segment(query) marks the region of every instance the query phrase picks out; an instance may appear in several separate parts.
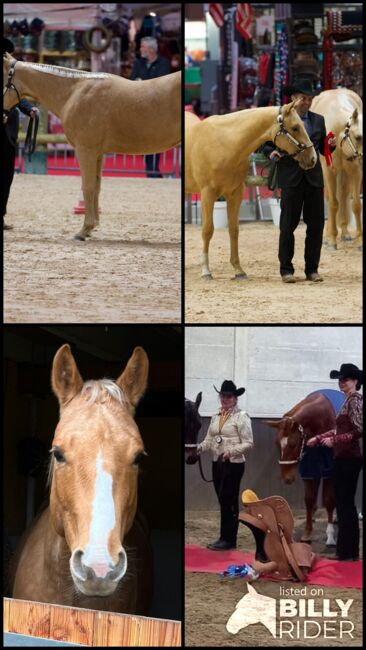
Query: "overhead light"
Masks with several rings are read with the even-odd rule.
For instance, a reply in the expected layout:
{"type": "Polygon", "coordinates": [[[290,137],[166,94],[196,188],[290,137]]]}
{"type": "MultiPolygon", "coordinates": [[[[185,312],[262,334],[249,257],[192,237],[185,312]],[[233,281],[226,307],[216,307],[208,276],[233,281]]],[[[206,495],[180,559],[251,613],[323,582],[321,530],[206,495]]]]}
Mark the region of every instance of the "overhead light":
{"type": "Polygon", "coordinates": [[[151,11],[149,15],[155,17],[156,15],[156,13],[152,12],[151,11]]]}

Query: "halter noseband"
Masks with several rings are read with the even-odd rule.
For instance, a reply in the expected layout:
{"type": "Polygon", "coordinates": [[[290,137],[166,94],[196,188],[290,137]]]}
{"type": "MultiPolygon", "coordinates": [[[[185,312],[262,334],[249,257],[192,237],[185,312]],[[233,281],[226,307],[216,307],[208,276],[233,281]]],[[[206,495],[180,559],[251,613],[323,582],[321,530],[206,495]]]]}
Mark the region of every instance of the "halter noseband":
{"type": "Polygon", "coordinates": [[[21,99],[18,91],[13,82],[13,78],[15,71],[15,66],[18,60],[14,60],[11,64],[11,65],[8,72],[8,77],[3,94],[3,98],[4,97],[7,91],[11,89],[14,89],[17,94],[20,103],[21,99]]]}
{"type": "Polygon", "coordinates": [[[344,130],[344,135],[341,140],[340,143],[340,147],[342,147],[343,142],[346,141],[349,145],[350,146],[353,153],[352,156],[348,157],[347,159],[348,161],[352,161],[358,158],[362,161],[363,155],[363,153],[358,151],[356,147],[354,145],[351,138],[349,133],[351,126],[350,120],[349,119],[344,130]]]}
{"type": "Polygon", "coordinates": [[[301,436],[301,445],[299,455],[297,459],[293,460],[286,460],[288,461],[279,460],[278,463],[282,465],[282,464],[286,465],[298,463],[302,458],[304,454],[304,449],[306,437],[304,431],[303,426],[295,421],[291,416],[284,416],[284,419],[288,419],[293,421],[297,425],[298,429],[297,429],[301,436]]]}
{"type": "Polygon", "coordinates": [[[292,154],[287,153],[286,155],[289,157],[294,157],[300,153],[304,152],[308,148],[314,147],[312,143],[308,144],[298,142],[286,129],[284,123],[284,119],[282,113],[282,106],[279,107],[279,113],[277,117],[277,121],[279,124],[280,129],[276,134],[273,141],[275,145],[277,136],[283,135],[293,144],[297,147],[297,151],[292,154]]]}

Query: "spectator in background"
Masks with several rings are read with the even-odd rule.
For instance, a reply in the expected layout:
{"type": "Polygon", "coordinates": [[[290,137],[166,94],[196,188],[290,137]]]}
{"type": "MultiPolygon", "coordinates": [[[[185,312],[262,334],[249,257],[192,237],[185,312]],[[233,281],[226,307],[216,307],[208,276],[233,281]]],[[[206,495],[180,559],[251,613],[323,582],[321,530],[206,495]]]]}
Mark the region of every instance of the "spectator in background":
{"type": "MultiPolygon", "coordinates": [[[[158,55],[158,45],[157,40],[153,37],[146,37],[141,39],[140,52],[140,58],[136,58],[129,78],[132,80],[146,80],[165,75],[170,73],[170,65],[168,60],[158,55]]],[[[160,153],[150,154],[145,156],[145,161],[147,177],[154,178],[162,178],[159,168],[160,153]]]]}

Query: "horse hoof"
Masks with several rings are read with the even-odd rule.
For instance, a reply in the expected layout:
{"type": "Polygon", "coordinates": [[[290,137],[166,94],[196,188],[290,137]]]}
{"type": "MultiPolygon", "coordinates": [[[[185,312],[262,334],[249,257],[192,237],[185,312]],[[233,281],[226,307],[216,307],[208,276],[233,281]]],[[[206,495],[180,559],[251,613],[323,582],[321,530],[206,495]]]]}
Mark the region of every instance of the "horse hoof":
{"type": "Polygon", "coordinates": [[[349,235],[342,235],[341,237],[341,241],[352,241],[352,237],[349,235]]]}
{"type": "Polygon", "coordinates": [[[72,238],[75,240],[81,241],[85,241],[85,237],[84,237],[79,234],[76,235],[72,238]]]}
{"type": "Polygon", "coordinates": [[[235,280],[247,280],[248,278],[247,274],[246,273],[242,273],[240,274],[236,274],[234,279],[235,280]]]}
{"type": "Polygon", "coordinates": [[[327,244],[326,247],[327,250],[332,251],[336,251],[337,249],[337,244],[327,244]]]}
{"type": "Polygon", "coordinates": [[[212,274],[211,276],[211,272],[210,274],[206,274],[202,276],[202,279],[206,281],[211,280],[213,279],[212,274]]]}

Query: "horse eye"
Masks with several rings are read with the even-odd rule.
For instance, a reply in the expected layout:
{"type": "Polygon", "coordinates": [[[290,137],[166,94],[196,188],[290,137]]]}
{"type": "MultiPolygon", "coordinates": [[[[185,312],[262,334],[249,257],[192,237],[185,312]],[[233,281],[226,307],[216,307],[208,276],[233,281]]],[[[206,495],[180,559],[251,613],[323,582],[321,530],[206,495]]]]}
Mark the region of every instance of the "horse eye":
{"type": "Polygon", "coordinates": [[[135,458],[133,464],[136,465],[140,465],[141,461],[142,461],[143,457],[147,455],[146,452],[142,451],[143,452],[139,452],[135,458]]]}
{"type": "Polygon", "coordinates": [[[56,460],[56,461],[61,463],[66,462],[65,456],[63,454],[60,450],[56,449],[54,449],[53,452],[54,457],[56,460]]]}
{"type": "Polygon", "coordinates": [[[294,128],[293,126],[293,131],[296,132],[300,129],[298,128],[300,127],[296,126],[294,128]]]}

